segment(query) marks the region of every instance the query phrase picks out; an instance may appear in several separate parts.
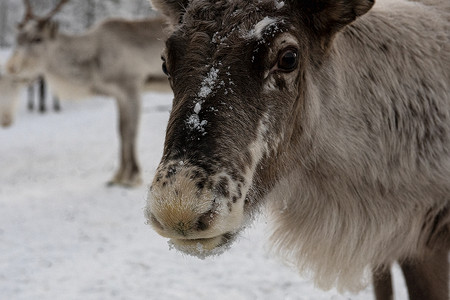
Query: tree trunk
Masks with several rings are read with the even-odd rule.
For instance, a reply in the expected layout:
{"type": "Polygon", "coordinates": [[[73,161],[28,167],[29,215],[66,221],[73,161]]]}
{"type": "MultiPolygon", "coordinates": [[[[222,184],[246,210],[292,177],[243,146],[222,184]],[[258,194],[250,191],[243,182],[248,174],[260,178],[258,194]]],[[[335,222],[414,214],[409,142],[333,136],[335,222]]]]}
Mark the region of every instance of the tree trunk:
{"type": "Polygon", "coordinates": [[[8,25],[8,3],[5,1],[1,1],[0,4],[0,47],[7,47],[8,45],[7,39],[8,25]]]}

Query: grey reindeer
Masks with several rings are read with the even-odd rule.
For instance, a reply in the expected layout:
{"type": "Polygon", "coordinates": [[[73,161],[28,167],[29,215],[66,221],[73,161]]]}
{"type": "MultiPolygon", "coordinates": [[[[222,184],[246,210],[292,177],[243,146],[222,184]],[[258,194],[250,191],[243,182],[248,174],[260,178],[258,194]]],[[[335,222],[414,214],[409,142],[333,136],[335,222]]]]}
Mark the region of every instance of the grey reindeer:
{"type": "Polygon", "coordinates": [[[153,5],[171,20],[173,32],[166,42],[163,63],[174,92],[173,106],[168,123],[163,156],[151,186],[145,211],[147,220],[159,234],[170,239],[175,248],[200,257],[217,254],[225,250],[264,206],[271,221],[273,250],[299,269],[312,275],[318,287],[358,291],[373,278],[375,294],[378,299],[392,299],[391,264],[398,261],[405,277],[410,299],[448,300],[450,225],[450,0],[422,1],[395,0],[391,1],[349,0],[190,0],[152,0],[153,5]]]}
{"type": "Polygon", "coordinates": [[[160,57],[166,35],[164,23],[162,17],[133,21],[121,19],[109,19],[92,28],[80,35],[69,35],[59,32],[58,25],[51,17],[69,0],[63,0],[44,17],[34,16],[29,0],[24,0],[26,11],[24,19],[19,25],[16,46],[12,55],[7,63],[7,69],[10,74],[19,77],[35,78],[42,74],[55,95],[61,99],[85,98],[94,95],[103,95],[115,98],[118,107],[120,143],[120,167],[109,183],[125,186],[135,186],[142,183],[136,151],[136,142],[141,106],[140,93],[150,84],[156,81],[167,80],[160,66],[160,57]]]}

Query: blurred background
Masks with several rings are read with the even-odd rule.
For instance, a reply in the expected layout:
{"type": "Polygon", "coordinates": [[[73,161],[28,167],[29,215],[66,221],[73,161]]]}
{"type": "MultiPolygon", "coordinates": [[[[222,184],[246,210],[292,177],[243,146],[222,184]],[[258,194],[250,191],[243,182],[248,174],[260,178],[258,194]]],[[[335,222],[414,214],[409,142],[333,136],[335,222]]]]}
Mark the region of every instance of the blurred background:
{"type": "MultiPolygon", "coordinates": [[[[83,31],[99,21],[109,17],[144,18],[156,14],[151,8],[148,0],[83,0],[81,1],[69,1],[60,12],[55,15],[54,19],[59,21],[61,29],[65,32],[72,33],[82,32],[83,31]]],[[[0,48],[10,47],[14,44],[16,24],[22,19],[24,12],[24,8],[23,1],[15,0],[0,0],[0,48]]],[[[58,4],[60,0],[35,0],[30,2],[32,3],[34,13],[39,16],[45,14],[58,4]]]]}

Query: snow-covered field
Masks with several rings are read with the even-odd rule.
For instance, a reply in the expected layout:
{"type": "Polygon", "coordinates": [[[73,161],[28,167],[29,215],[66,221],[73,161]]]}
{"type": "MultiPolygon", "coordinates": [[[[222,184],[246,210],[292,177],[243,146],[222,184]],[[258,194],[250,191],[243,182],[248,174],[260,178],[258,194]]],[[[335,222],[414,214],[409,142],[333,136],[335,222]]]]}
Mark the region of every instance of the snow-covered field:
{"type": "MultiPolygon", "coordinates": [[[[14,300],[25,299],[39,300],[160,299],[206,300],[213,299],[265,299],[269,300],[290,299],[347,299],[364,300],[373,299],[370,287],[358,294],[339,295],[336,291],[323,292],[315,288],[307,278],[303,278],[267,253],[264,217],[259,218],[253,227],[247,230],[228,252],[218,257],[201,260],[170,250],[166,240],[158,235],[146,224],[143,214],[147,188],[161,156],[165,129],[172,99],[170,93],[150,93],[145,95],[143,114],[140,130],[138,153],[146,185],[136,189],[109,188],[104,184],[113,174],[118,162],[118,138],[116,134],[116,112],[113,100],[99,98],[76,102],[62,102],[62,113],[49,112],[43,115],[25,110],[25,93],[14,125],[7,129],[0,128],[0,299],[14,300]]],[[[397,267],[395,274],[396,299],[406,299],[406,290],[397,267]]]]}

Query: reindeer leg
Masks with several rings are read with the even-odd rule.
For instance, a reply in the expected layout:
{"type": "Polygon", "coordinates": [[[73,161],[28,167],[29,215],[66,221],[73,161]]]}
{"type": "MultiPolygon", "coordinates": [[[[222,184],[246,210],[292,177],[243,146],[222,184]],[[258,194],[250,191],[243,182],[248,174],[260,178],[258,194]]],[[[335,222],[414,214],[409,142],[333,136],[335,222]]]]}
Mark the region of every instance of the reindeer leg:
{"type": "Polygon", "coordinates": [[[28,86],[28,106],[27,106],[29,111],[33,111],[34,109],[34,83],[33,83],[28,86]]]}
{"type": "Polygon", "coordinates": [[[119,117],[120,149],[120,165],[119,169],[109,184],[112,185],[116,184],[130,187],[140,185],[142,182],[136,156],[136,141],[140,116],[140,98],[138,92],[133,90],[133,91],[127,93],[128,99],[120,98],[122,97],[117,98],[119,117]]]}
{"type": "Polygon", "coordinates": [[[401,264],[401,267],[405,278],[410,300],[449,300],[449,273],[448,250],[437,250],[428,254],[423,260],[411,261],[406,261],[401,264]]]}
{"type": "Polygon", "coordinates": [[[58,97],[54,96],[53,97],[53,107],[54,111],[58,112],[61,111],[61,107],[60,102],[58,97]]]}
{"type": "Polygon", "coordinates": [[[46,99],[46,87],[44,79],[42,77],[38,79],[39,93],[39,111],[42,113],[46,111],[45,101],[46,99]]]}
{"type": "Polygon", "coordinates": [[[376,300],[393,300],[393,296],[392,281],[390,269],[389,267],[381,267],[373,270],[372,275],[373,273],[373,279],[372,277],[373,282],[375,297],[376,300]]]}

